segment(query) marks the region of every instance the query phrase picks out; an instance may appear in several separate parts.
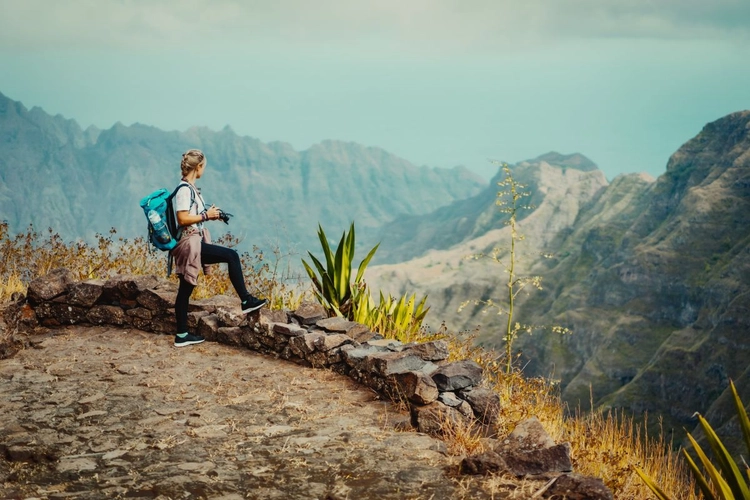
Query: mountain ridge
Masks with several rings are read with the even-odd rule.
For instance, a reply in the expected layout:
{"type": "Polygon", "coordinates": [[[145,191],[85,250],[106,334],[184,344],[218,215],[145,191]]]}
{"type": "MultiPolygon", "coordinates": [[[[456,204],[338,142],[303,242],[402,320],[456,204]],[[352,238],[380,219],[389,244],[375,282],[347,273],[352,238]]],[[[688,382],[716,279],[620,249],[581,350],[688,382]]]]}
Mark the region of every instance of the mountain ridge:
{"type": "MultiPolygon", "coordinates": [[[[456,201],[428,214],[400,217],[398,227],[383,227],[376,236],[381,244],[378,263],[390,264],[418,257],[425,248],[436,250],[445,250],[465,240],[482,236],[486,232],[502,223],[503,214],[498,211],[494,204],[498,190],[497,185],[502,179],[502,172],[500,168],[487,187],[472,197],[456,201]]],[[[549,152],[534,159],[520,162],[513,167],[517,181],[525,185],[532,195],[528,202],[533,205],[540,203],[547,190],[555,188],[542,183],[541,175],[532,173],[530,167],[543,164],[550,169],[550,177],[557,178],[560,170],[565,177],[567,168],[581,173],[582,177],[591,176],[603,187],[607,183],[604,175],[592,161],[578,153],[564,155],[554,152],[549,152]]],[[[519,220],[527,216],[528,212],[520,211],[519,220]]]]}
{"type": "Polygon", "coordinates": [[[108,129],[81,129],[74,120],[48,115],[39,107],[30,112],[24,105],[0,94],[0,143],[5,155],[0,161],[0,200],[6,208],[0,217],[8,220],[13,234],[24,230],[30,222],[37,228],[50,227],[66,237],[93,240],[96,234],[106,234],[112,226],[126,239],[146,234],[137,201],[154,189],[175,185],[179,180],[179,154],[190,148],[203,148],[208,158],[208,174],[201,182],[207,200],[236,215],[228,228],[212,225],[215,231],[227,229],[246,240],[244,250],[250,250],[249,244],[280,244],[293,253],[295,248],[317,248],[317,223],[335,233],[355,220],[362,236],[403,213],[416,214],[429,212],[450,201],[468,196],[482,188],[485,182],[464,168],[446,169],[419,167],[382,149],[329,140],[299,152],[279,141],[267,144],[248,136],[237,136],[229,126],[217,131],[198,126],[182,131],[166,131],[139,123],[127,126],[119,122],[108,129]]]}

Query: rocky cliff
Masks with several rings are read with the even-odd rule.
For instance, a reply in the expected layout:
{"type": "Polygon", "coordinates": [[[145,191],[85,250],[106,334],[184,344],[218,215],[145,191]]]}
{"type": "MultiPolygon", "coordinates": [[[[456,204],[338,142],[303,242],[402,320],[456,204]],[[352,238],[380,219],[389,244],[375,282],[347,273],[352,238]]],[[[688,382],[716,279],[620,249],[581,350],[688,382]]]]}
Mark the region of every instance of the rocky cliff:
{"type": "MultiPolygon", "coordinates": [[[[470,256],[481,253],[488,254],[495,248],[504,249],[509,243],[510,229],[503,224],[504,217],[495,204],[500,177],[499,173],[492,181],[489,187],[470,199],[456,202],[429,215],[410,219],[412,240],[404,240],[404,254],[418,251],[417,240],[439,241],[440,245],[405,263],[374,266],[368,270],[367,278],[375,287],[399,293],[417,290],[428,294],[434,311],[431,315],[436,321],[444,321],[454,329],[470,329],[478,323],[485,324],[485,337],[490,341],[500,321],[487,321],[495,312],[485,313],[478,307],[471,311],[457,312],[462,303],[472,299],[500,298],[497,292],[505,276],[503,266],[488,259],[470,260],[470,256]]],[[[601,171],[575,168],[580,163],[590,163],[581,155],[569,155],[550,154],[533,160],[519,163],[513,167],[513,174],[531,195],[527,201],[535,208],[519,212],[519,220],[525,240],[518,256],[520,273],[531,272],[539,263],[539,252],[548,249],[561,234],[568,234],[576,219],[607,188],[607,181],[601,171]]],[[[391,251],[398,255],[400,247],[391,251]]]]}
{"type": "MultiPolygon", "coordinates": [[[[623,408],[641,417],[645,412],[663,415],[665,428],[679,433],[694,426],[693,412],[700,411],[719,426],[728,423],[732,414],[726,395],[729,378],[737,380],[745,401],[750,401],[750,381],[746,372],[750,358],[747,337],[750,303],[750,111],[733,114],[709,124],[670,158],[666,173],[655,181],[633,173],[574,192],[569,191],[597,174],[596,170],[549,169],[542,158],[514,166],[514,174],[542,198],[534,203],[538,208],[519,223],[522,233],[527,235],[522,248],[554,253],[554,259],[526,258],[522,272],[544,275],[544,289],[523,297],[517,319],[531,324],[568,326],[574,333],[564,337],[542,331],[518,339],[517,347],[523,351],[522,363],[529,374],[559,377],[564,397],[571,405],[588,409],[591,399],[596,407],[623,408]],[[551,186],[528,181],[529,169],[551,186]],[[567,205],[574,196],[578,200],[574,206],[567,205]]],[[[480,337],[484,343],[501,346],[501,318],[475,308],[455,313],[461,301],[497,296],[506,278],[501,267],[467,262],[460,257],[509,242],[507,231],[497,227],[438,252],[429,252],[405,264],[373,268],[372,281],[393,289],[429,292],[432,306],[457,329],[468,329],[481,324],[480,337]]]]}
{"type": "Polygon", "coordinates": [[[235,216],[227,230],[268,250],[269,240],[301,251],[318,248],[316,232],[319,221],[333,235],[354,220],[363,235],[401,215],[425,214],[453,201],[473,195],[486,184],[464,168],[444,169],[420,168],[379,148],[329,140],[302,151],[295,151],[289,144],[277,142],[267,144],[253,138],[237,136],[229,127],[217,132],[198,127],[182,132],[167,132],[141,124],[129,126],[117,124],[107,130],[81,129],[74,120],[50,116],[38,107],[30,110],[0,94],[0,218],[9,220],[11,232],[21,231],[30,223],[43,230],[50,226],[67,239],[89,239],[114,227],[127,238],[145,233],[143,216],[137,202],[152,190],[176,185],[179,180],[179,161],[181,153],[190,148],[202,148],[208,156],[208,170],[201,184],[207,202],[216,204],[235,216]]]}

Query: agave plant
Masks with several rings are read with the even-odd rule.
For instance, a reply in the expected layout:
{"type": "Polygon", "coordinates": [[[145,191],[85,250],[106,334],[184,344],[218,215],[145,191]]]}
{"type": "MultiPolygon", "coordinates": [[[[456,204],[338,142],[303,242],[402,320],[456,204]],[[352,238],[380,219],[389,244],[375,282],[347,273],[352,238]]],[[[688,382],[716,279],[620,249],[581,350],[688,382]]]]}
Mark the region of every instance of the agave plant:
{"type": "MultiPolygon", "coordinates": [[[[704,497],[711,500],[750,500],[750,488],[747,481],[750,476],[750,469],[745,465],[745,475],[741,472],[739,467],[711,426],[702,416],[698,415],[699,423],[706,436],[709,445],[714,454],[716,465],[711,461],[692,435],[688,434],[688,438],[702,465],[705,473],[701,470],[685,449],[681,450],[704,497]]],[[[730,382],[734,402],[745,443],[750,454],[750,420],[734,385],[730,382]]],[[[659,500],[671,500],[655,481],[640,469],[636,468],[638,474],[659,500]]]]}
{"type": "Polygon", "coordinates": [[[423,321],[430,308],[425,306],[427,295],[418,302],[416,300],[416,294],[404,295],[397,299],[390,295],[385,297],[381,291],[379,302],[376,306],[368,291],[364,289],[354,302],[354,321],[364,324],[387,338],[394,338],[407,343],[419,338],[419,332],[423,321]]]}
{"type": "Polygon", "coordinates": [[[429,310],[429,307],[425,307],[427,296],[424,296],[420,302],[416,303],[416,294],[412,294],[409,298],[405,294],[397,300],[391,296],[386,299],[381,295],[380,307],[385,314],[384,336],[393,336],[404,342],[409,342],[419,335],[418,333],[424,318],[429,310]]]}
{"type": "Polygon", "coordinates": [[[315,271],[303,258],[302,262],[314,285],[314,294],[320,303],[328,310],[329,314],[353,319],[353,298],[359,298],[359,293],[366,293],[366,288],[363,281],[363,276],[367,266],[378,248],[379,244],[372,248],[365,258],[360,262],[353,284],[351,280],[355,248],[355,232],[354,223],[352,222],[349,231],[344,231],[335,253],[331,249],[323,229],[319,223],[318,235],[323,251],[326,264],[325,266],[312,253],[308,253],[315,267],[315,271]]]}

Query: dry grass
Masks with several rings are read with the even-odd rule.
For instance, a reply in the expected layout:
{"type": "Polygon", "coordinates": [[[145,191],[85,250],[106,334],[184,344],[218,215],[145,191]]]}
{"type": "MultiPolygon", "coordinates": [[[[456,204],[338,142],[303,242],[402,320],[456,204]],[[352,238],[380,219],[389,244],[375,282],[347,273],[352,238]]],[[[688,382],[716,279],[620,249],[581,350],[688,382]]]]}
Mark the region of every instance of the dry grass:
{"type": "Polygon", "coordinates": [[[456,456],[463,456],[477,454],[486,451],[485,442],[480,432],[473,423],[465,420],[456,420],[449,418],[441,422],[441,428],[440,432],[447,446],[449,453],[456,456]]]}
{"type": "Polygon", "coordinates": [[[634,423],[633,417],[622,414],[594,412],[565,419],[565,432],[573,447],[574,467],[582,473],[604,478],[608,487],[617,493],[617,498],[650,499],[654,497],[634,471],[634,467],[640,467],[652,477],[659,479],[660,487],[672,498],[687,500],[700,498],[695,491],[695,484],[684,460],[672,451],[672,443],[667,442],[662,432],[654,438],[645,434],[646,424],[641,425],[634,423]]]}
{"type": "MultiPolygon", "coordinates": [[[[579,411],[569,415],[553,381],[540,378],[525,378],[518,370],[507,375],[501,353],[478,347],[474,341],[476,334],[448,335],[451,353],[457,359],[473,359],[483,367],[486,382],[500,396],[502,409],[495,424],[498,435],[503,436],[511,432],[520,421],[535,415],[556,442],[571,442],[574,471],[579,473],[602,478],[617,499],[650,500],[654,496],[636,474],[634,468],[639,466],[652,477],[659,478],[661,488],[673,498],[687,500],[697,499],[694,482],[686,464],[673,450],[672,443],[666,442],[663,434],[653,437],[646,434],[646,423],[637,425],[632,417],[621,414],[579,411]]],[[[449,445],[450,449],[464,450],[475,436],[468,437],[460,434],[448,434],[447,439],[457,439],[459,443],[449,445]]]]}
{"type": "MultiPolygon", "coordinates": [[[[71,271],[77,280],[96,279],[106,279],[119,275],[154,275],[166,279],[167,253],[150,248],[144,238],[138,237],[132,240],[116,236],[117,232],[113,227],[107,235],[96,234],[96,244],[90,245],[80,241],[66,243],[61,236],[50,228],[44,233],[37,232],[31,224],[22,234],[10,235],[7,220],[0,223],[0,302],[8,301],[14,292],[25,293],[28,284],[34,279],[62,266],[71,271]]],[[[295,309],[309,292],[302,284],[301,278],[293,273],[288,264],[291,255],[283,255],[278,248],[272,251],[273,258],[269,261],[260,249],[253,247],[253,254],[246,252],[240,254],[245,280],[251,293],[268,299],[271,307],[295,309]]],[[[196,299],[234,293],[224,265],[212,267],[211,272],[200,279],[192,297],[196,299]]],[[[229,233],[217,239],[215,243],[235,248],[241,241],[229,233]]],[[[178,278],[173,274],[169,279],[176,282],[178,278]]]]}
{"type": "MultiPolygon", "coordinates": [[[[636,425],[632,418],[621,415],[594,413],[567,415],[555,384],[550,380],[525,378],[520,372],[505,374],[502,354],[476,346],[477,332],[449,333],[443,325],[436,333],[422,329],[412,341],[421,342],[443,338],[449,343],[450,360],[473,359],[484,368],[486,384],[500,395],[502,408],[495,425],[498,435],[505,435],[524,419],[536,415],[555,441],[569,441],[572,447],[574,467],[577,472],[603,478],[617,499],[651,499],[651,493],[637,477],[633,469],[637,466],[659,481],[665,491],[675,498],[690,500],[697,498],[687,467],[661,436],[645,436],[644,426],[636,425]]],[[[116,237],[115,228],[106,235],[97,235],[96,246],[78,242],[65,243],[59,235],[50,230],[43,234],[29,226],[26,232],[13,236],[8,233],[8,222],[0,222],[0,302],[6,301],[16,292],[24,293],[30,281],[58,267],[68,268],[77,279],[107,278],[124,274],[166,276],[166,253],[151,252],[142,237],[131,240],[116,237]]],[[[256,247],[253,254],[241,254],[246,281],[251,291],[269,299],[273,308],[295,309],[306,294],[300,280],[280,264],[286,256],[274,251],[270,263],[256,247]]],[[[451,453],[459,456],[483,451],[483,442],[474,426],[446,422],[443,429],[446,443],[451,453]]],[[[200,280],[193,298],[198,298],[233,292],[226,271],[219,269],[200,280]]],[[[307,414],[304,408],[288,408],[282,394],[271,394],[277,401],[279,410],[297,410],[304,421],[319,417],[307,414]]],[[[220,384],[213,388],[213,395],[224,404],[237,400],[237,395],[227,393],[220,384]]],[[[486,479],[496,483],[497,491],[509,491],[505,479],[497,477],[486,479]]],[[[230,234],[216,241],[227,246],[236,246],[239,241],[230,234]]],[[[154,445],[167,448],[180,443],[169,436],[154,445]]],[[[539,485],[520,488],[514,483],[521,498],[538,489],[539,485]]],[[[165,381],[151,380],[156,385],[164,385],[165,381]]],[[[195,400],[197,409],[206,403],[195,400]]]]}

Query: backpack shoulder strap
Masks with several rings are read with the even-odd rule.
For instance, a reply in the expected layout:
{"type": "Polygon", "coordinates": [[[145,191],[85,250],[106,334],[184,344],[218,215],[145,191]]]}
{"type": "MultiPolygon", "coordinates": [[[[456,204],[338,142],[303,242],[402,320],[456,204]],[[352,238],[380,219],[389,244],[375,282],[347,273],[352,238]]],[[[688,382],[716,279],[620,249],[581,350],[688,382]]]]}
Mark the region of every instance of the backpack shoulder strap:
{"type": "MultiPolygon", "coordinates": [[[[170,195],[170,198],[174,198],[179,190],[184,186],[186,186],[190,187],[189,183],[185,181],[181,181],[172,192],[170,195]]],[[[192,193],[192,188],[191,191],[192,193]]]]}
{"type": "Polygon", "coordinates": [[[179,190],[184,186],[188,186],[191,194],[190,207],[195,201],[196,195],[194,187],[190,183],[185,181],[181,181],[169,197],[170,201],[174,198],[179,190]]]}

